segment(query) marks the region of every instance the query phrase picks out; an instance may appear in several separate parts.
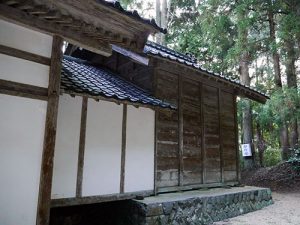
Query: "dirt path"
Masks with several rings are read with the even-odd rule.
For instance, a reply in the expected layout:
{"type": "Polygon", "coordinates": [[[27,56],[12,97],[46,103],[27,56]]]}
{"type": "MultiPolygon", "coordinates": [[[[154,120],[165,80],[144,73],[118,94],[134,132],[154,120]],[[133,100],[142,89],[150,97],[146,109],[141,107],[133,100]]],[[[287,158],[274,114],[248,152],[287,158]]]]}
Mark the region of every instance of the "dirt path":
{"type": "Polygon", "coordinates": [[[230,219],[225,221],[221,221],[213,224],[216,225],[300,225],[300,192],[294,193],[278,193],[274,192],[272,193],[274,204],[263,209],[255,212],[250,213],[230,219]]]}

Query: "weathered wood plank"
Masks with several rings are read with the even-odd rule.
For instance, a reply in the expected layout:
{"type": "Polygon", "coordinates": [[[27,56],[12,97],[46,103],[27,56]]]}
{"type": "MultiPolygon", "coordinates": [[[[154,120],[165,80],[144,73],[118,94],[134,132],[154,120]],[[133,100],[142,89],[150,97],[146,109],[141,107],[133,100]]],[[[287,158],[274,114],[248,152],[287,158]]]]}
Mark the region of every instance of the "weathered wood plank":
{"type": "Polygon", "coordinates": [[[162,187],[158,189],[158,192],[161,193],[171,192],[180,191],[184,191],[198,189],[202,188],[219,187],[223,187],[234,186],[238,184],[238,182],[227,182],[221,183],[213,182],[215,183],[203,184],[198,184],[188,185],[172,187],[162,187]]]}
{"type": "Polygon", "coordinates": [[[179,76],[178,81],[178,122],[179,122],[178,127],[179,133],[178,140],[179,146],[178,146],[179,164],[179,181],[178,185],[181,186],[183,185],[183,118],[182,99],[182,76],[179,76]]]}
{"type": "Polygon", "coordinates": [[[138,196],[146,197],[150,196],[154,194],[153,190],[146,190],[144,191],[119,194],[115,194],[98,196],[93,196],[70,198],[55,199],[51,200],[51,208],[58,207],[72,206],[88,204],[92,204],[106,202],[124,200],[133,199],[137,197],[138,196]]]}
{"type": "Polygon", "coordinates": [[[63,26],[63,25],[47,21],[47,20],[36,19],[36,17],[32,15],[26,13],[15,8],[0,3],[0,18],[25,26],[31,29],[37,30],[41,32],[46,33],[53,35],[60,34],[70,42],[78,46],[82,47],[86,49],[106,56],[110,56],[112,51],[110,46],[107,42],[103,42],[98,40],[94,38],[89,37],[71,28],[63,26]]]}
{"type": "Polygon", "coordinates": [[[3,54],[19,58],[34,62],[41,64],[48,65],[49,67],[50,63],[50,58],[42,56],[32,53],[21,50],[6,46],[2,45],[0,45],[0,53],[3,54]]]}
{"type": "Polygon", "coordinates": [[[76,197],[81,197],[82,195],[82,186],[83,178],[84,158],[85,147],[86,135],[86,128],[87,118],[88,98],[83,96],[82,101],[81,117],[80,132],[79,144],[78,159],[77,173],[76,190],[76,197]]]}
{"type": "Polygon", "coordinates": [[[0,79],[0,93],[9,95],[23,97],[41,100],[48,100],[48,89],[46,88],[30,85],[26,84],[22,84],[17,82],[9,81],[0,79]]]}
{"type": "Polygon", "coordinates": [[[51,60],[49,77],[48,96],[48,101],[46,117],[45,131],[42,161],[39,190],[37,217],[36,224],[39,225],[48,225],[49,223],[50,208],[51,192],[52,185],[53,165],[54,152],[55,146],[56,132],[58,109],[60,88],[61,68],[61,62],[63,54],[62,51],[63,41],[62,37],[54,36],[53,39],[51,60]]]}
{"type": "Polygon", "coordinates": [[[127,106],[125,103],[123,106],[123,110],[122,127],[122,137],[121,154],[121,163],[120,180],[120,193],[124,193],[124,189],[125,175],[125,168],[126,150],[126,136],[127,118],[127,106]]]}

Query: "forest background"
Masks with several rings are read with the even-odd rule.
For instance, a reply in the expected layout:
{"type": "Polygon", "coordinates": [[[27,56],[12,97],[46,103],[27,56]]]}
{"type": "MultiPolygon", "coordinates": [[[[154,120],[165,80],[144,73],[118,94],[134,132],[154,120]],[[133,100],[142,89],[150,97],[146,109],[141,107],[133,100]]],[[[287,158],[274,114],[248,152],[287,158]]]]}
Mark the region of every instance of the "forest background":
{"type": "Polygon", "coordinates": [[[299,89],[300,83],[300,0],[168,0],[120,0],[122,6],[128,9],[137,11],[146,17],[154,17],[158,25],[168,30],[167,35],[159,34],[152,38],[156,42],[181,52],[193,54],[204,68],[240,81],[242,84],[250,86],[269,95],[270,99],[264,105],[245,99],[238,99],[239,140],[240,144],[245,143],[251,144],[254,157],[245,157],[241,160],[243,168],[250,169],[262,166],[271,166],[286,160],[300,160],[299,142],[300,138],[300,93],[299,89]]]}

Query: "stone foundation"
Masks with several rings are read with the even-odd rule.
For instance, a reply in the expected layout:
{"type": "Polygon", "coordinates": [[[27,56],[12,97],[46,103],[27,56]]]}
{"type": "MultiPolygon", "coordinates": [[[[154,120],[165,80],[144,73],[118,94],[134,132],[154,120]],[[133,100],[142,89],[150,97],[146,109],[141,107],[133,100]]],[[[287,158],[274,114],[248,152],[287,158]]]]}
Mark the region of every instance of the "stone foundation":
{"type": "Polygon", "coordinates": [[[220,188],[205,190],[190,191],[177,193],[170,193],[146,198],[143,200],[132,200],[129,204],[127,210],[129,210],[128,214],[128,223],[132,225],[202,225],[209,224],[257,210],[267,206],[273,204],[271,193],[270,189],[265,188],[247,187],[236,187],[228,189],[220,188]]]}

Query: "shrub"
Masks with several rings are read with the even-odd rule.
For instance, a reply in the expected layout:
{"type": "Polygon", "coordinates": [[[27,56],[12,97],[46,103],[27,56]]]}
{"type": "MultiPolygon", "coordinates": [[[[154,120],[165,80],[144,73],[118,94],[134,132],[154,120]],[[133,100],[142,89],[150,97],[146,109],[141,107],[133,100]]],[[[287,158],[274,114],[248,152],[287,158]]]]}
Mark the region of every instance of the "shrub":
{"type": "Polygon", "coordinates": [[[269,147],[268,147],[265,152],[264,155],[264,166],[268,167],[277,165],[282,160],[281,157],[281,151],[280,149],[276,149],[269,147]]]}

